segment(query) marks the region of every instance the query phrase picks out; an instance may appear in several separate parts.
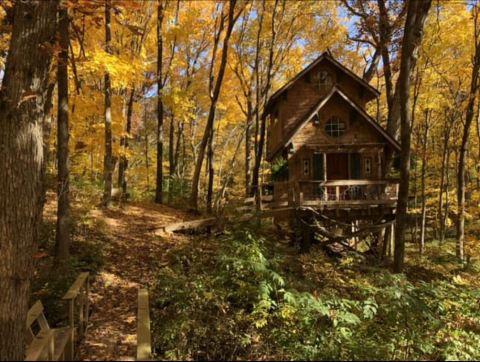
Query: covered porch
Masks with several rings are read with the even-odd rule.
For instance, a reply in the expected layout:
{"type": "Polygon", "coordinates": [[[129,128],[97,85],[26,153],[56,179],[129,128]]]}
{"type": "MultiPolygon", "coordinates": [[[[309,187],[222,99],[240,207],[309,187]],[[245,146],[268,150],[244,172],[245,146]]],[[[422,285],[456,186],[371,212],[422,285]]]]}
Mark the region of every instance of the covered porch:
{"type": "Polygon", "coordinates": [[[398,180],[372,180],[360,179],[358,180],[330,180],[324,181],[306,180],[275,182],[273,184],[273,198],[271,207],[296,207],[305,206],[335,208],[342,208],[355,207],[360,208],[370,206],[379,205],[394,207],[397,201],[399,184],[398,180]]]}

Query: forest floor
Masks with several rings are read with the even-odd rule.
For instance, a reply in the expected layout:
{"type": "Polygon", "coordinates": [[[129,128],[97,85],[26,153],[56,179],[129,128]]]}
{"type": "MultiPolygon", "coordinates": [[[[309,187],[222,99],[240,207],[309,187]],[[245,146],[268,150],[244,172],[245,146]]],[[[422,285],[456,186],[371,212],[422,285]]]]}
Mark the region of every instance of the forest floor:
{"type": "Polygon", "coordinates": [[[454,243],[451,239],[444,244],[429,241],[426,256],[418,256],[417,246],[409,243],[407,250],[407,263],[404,277],[398,278],[389,272],[389,265],[376,265],[370,260],[361,260],[351,256],[338,260],[328,257],[317,245],[308,253],[300,254],[287,237],[266,222],[259,228],[257,223],[239,224],[218,234],[193,236],[185,234],[157,235],[154,230],[165,225],[198,217],[181,210],[144,201],[115,204],[107,210],[95,206],[101,196],[93,191],[72,192],[72,217],[73,225],[70,270],[64,275],[51,268],[55,233],[55,195],[49,192],[44,217],[44,228],[37,256],[38,266],[31,300],[41,299],[46,308],[48,321],[54,326],[63,325],[67,319],[61,298],[80,271],[89,270],[93,274],[91,293],[91,315],[87,335],[78,348],[79,360],[134,360],[136,351],[136,334],[137,292],[139,287],[148,287],[150,292],[154,349],[157,357],[169,359],[409,359],[473,359],[480,355],[479,350],[457,352],[457,346],[474,345],[480,341],[480,297],[479,293],[480,245],[477,241],[480,223],[470,224],[467,246],[473,262],[465,267],[454,258],[454,243]],[[350,320],[329,323],[323,328],[313,328],[308,321],[320,320],[315,304],[321,300],[330,310],[328,316],[356,314],[355,323],[350,320]],[[346,348],[338,355],[336,345],[318,345],[319,349],[311,349],[303,340],[337,341],[346,348]],[[405,323],[413,339],[406,344],[395,332],[399,322],[405,323]],[[417,352],[409,347],[415,340],[428,341],[427,352],[417,352]],[[376,315],[366,319],[363,313],[369,301],[375,301],[376,315]],[[371,344],[348,344],[371,338],[371,344]],[[377,339],[386,341],[383,350],[378,349],[377,339]],[[291,326],[295,326],[296,336],[290,333],[291,326]],[[265,303],[278,307],[264,309],[265,303]],[[422,307],[434,300],[435,306],[422,307]]]}
{"type": "MultiPolygon", "coordinates": [[[[139,287],[147,286],[152,282],[157,266],[162,264],[163,257],[169,249],[188,243],[189,239],[181,235],[170,235],[166,237],[160,237],[155,234],[155,229],[168,224],[191,219],[187,213],[176,209],[148,202],[135,202],[107,209],[93,208],[88,212],[80,199],[73,205],[77,221],[72,254],[83,245],[75,245],[80,234],[94,243],[101,243],[101,265],[93,279],[90,295],[92,309],[88,331],[78,350],[79,360],[134,360],[136,352],[136,334],[137,292],[139,287]]],[[[53,222],[55,214],[55,200],[51,194],[45,208],[45,222],[53,222]]],[[[36,293],[38,298],[42,295],[41,291],[36,293]]]]}
{"type": "Polygon", "coordinates": [[[106,210],[96,209],[91,212],[90,216],[103,221],[111,231],[105,241],[104,250],[104,267],[96,277],[92,286],[91,299],[93,310],[87,335],[79,351],[79,360],[133,360],[136,352],[137,308],[137,293],[139,287],[148,285],[153,281],[155,266],[162,263],[162,257],[167,250],[180,243],[189,241],[181,236],[171,236],[167,238],[161,238],[155,235],[154,229],[164,225],[188,219],[187,215],[177,210],[163,206],[146,203],[134,203],[120,207],[116,207],[106,210]]]}

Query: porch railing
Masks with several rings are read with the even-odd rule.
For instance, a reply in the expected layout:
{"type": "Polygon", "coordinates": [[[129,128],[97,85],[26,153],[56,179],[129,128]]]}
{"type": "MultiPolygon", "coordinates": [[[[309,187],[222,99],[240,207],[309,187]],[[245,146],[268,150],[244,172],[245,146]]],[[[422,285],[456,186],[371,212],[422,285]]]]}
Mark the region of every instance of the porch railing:
{"type": "Polygon", "coordinates": [[[396,202],[398,198],[398,190],[399,182],[396,180],[332,180],[330,181],[302,181],[274,183],[274,203],[280,206],[320,205],[363,204],[392,204],[396,202]]]}

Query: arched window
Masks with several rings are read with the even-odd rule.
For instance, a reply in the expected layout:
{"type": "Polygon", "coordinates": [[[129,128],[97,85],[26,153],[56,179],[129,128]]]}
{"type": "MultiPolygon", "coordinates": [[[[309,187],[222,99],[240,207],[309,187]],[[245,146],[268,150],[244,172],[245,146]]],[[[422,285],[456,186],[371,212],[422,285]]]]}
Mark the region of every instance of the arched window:
{"type": "Polygon", "coordinates": [[[338,137],[342,136],[345,132],[346,130],[346,126],[345,122],[334,116],[330,118],[327,122],[325,126],[325,130],[328,135],[332,137],[338,137]]]}

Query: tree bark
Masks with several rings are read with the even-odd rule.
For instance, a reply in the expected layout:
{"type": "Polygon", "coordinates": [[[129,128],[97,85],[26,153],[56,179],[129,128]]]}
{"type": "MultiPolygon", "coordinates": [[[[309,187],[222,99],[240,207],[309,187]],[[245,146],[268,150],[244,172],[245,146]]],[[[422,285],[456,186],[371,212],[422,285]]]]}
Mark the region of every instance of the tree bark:
{"type": "Polygon", "coordinates": [[[425,247],[425,239],[426,217],[426,181],[427,159],[427,153],[428,139],[430,127],[431,110],[426,109],[425,114],[425,122],[423,131],[422,144],[422,158],[421,181],[421,195],[422,199],[421,210],[421,223],[420,246],[420,255],[423,255],[425,247]]]}
{"type": "Polygon", "coordinates": [[[163,0],[158,0],[157,13],[157,88],[157,153],[156,162],[157,168],[156,175],[156,179],[155,202],[160,204],[163,203],[163,135],[164,111],[162,95],[163,85],[162,72],[163,50],[163,38],[162,29],[164,14],[164,5],[163,0]]]}
{"type": "MultiPolygon", "coordinates": [[[[443,206],[444,202],[443,195],[445,191],[446,181],[445,173],[448,172],[448,162],[449,146],[450,132],[452,128],[453,122],[449,124],[445,123],[445,126],[443,132],[442,153],[441,170],[439,192],[439,196],[437,216],[438,224],[438,237],[441,244],[444,240],[445,232],[445,227],[443,213],[443,206]]],[[[446,111],[445,113],[445,121],[448,117],[446,111]]]]}
{"type": "Polygon", "coordinates": [[[70,237],[70,214],[69,191],[69,110],[68,99],[69,95],[68,90],[68,59],[69,37],[69,19],[67,3],[64,0],[59,7],[58,16],[58,31],[59,45],[61,49],[58,58],[57,72],[58,92],[57,140],[57,159],[58,165],[57,188],[57,214],[56,233],[55,256],[55,264],[63,266],[67,261],[69,257],[70,237]]]}
{"type": "MultiPolygon", "coordinates": [[[[255,195],[257,207],[260,208],[261,204],[261,190],[259,182],[260,169],[262,161],[265,143],[266,121],[266,117],[262,117],[260,121],[259,139],[256,151],[255,165],[254,166],[252,180],[252,189],[255,195]]],[[[277,31],[275,21],[276,12],[279,0],[275,0],[274,6],[272,14],[271,35],[268,63],[266,70],[267,72],[266,84],[264,92],[264,100],[262,110],[267,102],[271,83],[273,62],[274,50],[274,46],[276,39],[277,31]]],[[[260,106],[257,102],[257,115],[260,110],[260,106]]]]}
{"type": "Polygon", "coordinates": [[[135,89],[133,85],[129,97],[127,106],[126,125],[125,130],[126,134],[121,140],[120,144],[124,149],[124,154],[120,158],[119,162],[118,175],[118,185],[117,187],[122,189],[122,197],[126,197],[128,191],[127,174],[128,164],[129,166],[128,158],[126,154],[128,150],[129,146],[129,137],[131,132],[132,124],[133,107],[135,94],[135,89]]]}
{"type": "Polygon", "coordinates": [[[31,276],[33,271],[33,257],[37,244],[38,230],[42,213],[43,169],[44,163],[42,129],[47,94],[49,70],[55,39],[56,17],[58,1],[20,1],[15,4],[13,28],[0,95],[0,248],[1,252],[0,267],[0,360],[24,360],[24,341],[26,317],[28,306],[31,276]]]}
{"type": "Polygon", "coordinates": [[[206,203],[207,213],[211,214],[213,209],[213,197],[214,177],[215,173],[214,166],[214,139],[215,135],[214,128],[212,127],[209,138],[208,145],[207,153],[208,167],[208,175],[207,196],[206,203]]]}
{"type": "MultiPolygon", "coordinates": [[[[114,162],[113,164],[112,143],[112,126],[111,103],[111,82],[110,75],[107,71],[104,76],[104,91],[105,113],[105,140],[104,171],[104,188],[102,204],[104,207],[108,207],[111,201],[112,188],[113,170],[114,162]]],[[[111,0],[105,0],[105,49],[107,53],[112,53],[111,46],[111,0]]]]}
{"type": "Polygon", "coordinates": [[[169,139],[169,177],[171,180],[174,175],[176,167],[175,162],[175,150],[174,146],[175,142],[175,134],[174,115],[173,112],[170,118],[169,139]]]}
{"type": "Polygon", "coordinates": [[[175,132],[174,119],[175,117],[173,111],[170,118],[169,135],[168,152],[169,166],[168,189],[168,203],[171,203],[173,196],[173,191],[172,193],[173,185],[173,181],[176,167],[175,162],[175,150],[174,146],[175,142],[175,132]]]}
{"type": "Polygon", "coordinates": [[[408,194],[409,195],[410,158],[411,130],[409,106],[409,96],[411,79],[411,75],[415,67],[418,49],[422,41],[424,24],[431,5],[431,0],[409,0],[407,3],[407,15],[402,45],[400,71],[397,86],[400,103],[401,135],[401,146],[400,187],[396,215],[396,230],[394,264],[394,271],[398,273],[402,272],[404,267],[405,239],[405,230],[407,226],[408,194]]]}
{"type": "Polygon", "coordinates": [[[457,181],[457,204],[458,210],[457,231],[456,255],[460,260],[464,260],[465,222],[465,195],[466,173],[466,161],[469,144],[470,131],[474,116],[475,110],[475,102],[478,91],[479,85],[480,57],[480,24],[478,23],[479,9],[477,4],[472,9],[474,17],[475,53],[473,61],[470,89],[461,144],[458,164],[457,181]]]}

